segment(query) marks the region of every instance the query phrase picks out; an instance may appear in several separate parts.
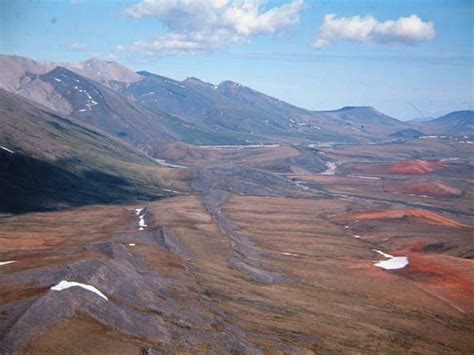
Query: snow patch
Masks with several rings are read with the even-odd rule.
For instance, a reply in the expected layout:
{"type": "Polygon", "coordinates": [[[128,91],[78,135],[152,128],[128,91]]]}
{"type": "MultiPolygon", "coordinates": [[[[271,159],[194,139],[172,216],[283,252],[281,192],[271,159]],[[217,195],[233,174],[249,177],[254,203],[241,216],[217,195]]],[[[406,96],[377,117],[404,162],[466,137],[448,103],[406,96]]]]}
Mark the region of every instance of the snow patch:
{"type": "Polygon", "coordinates": [[[381,261],[375,264],[376,267],[382,268],[387,270],[391,270],[400,269],[405,267],[410,264],[407,257],[394,257],[388,260],[382,261],[381,261]]]}
{"type": "Polygon", "coordinates": [[[5,262],[0,262],[0,266],[10,264],[15,262],[17,261],[3,261],[5,262]]]}
{"type": "Polygon", "coordinates": [[[101,292],[95,287],[94,286],[81,283],[72,281],[68,281],[64,280],[62,281],[56,285],[51,287],[51,290],[57,291],[61,291],[67,289],[71,287],[80,287],[85,289],[96,294],[104,299],[108,301],[108,299],[106,295],[105,295],[101,292]]]}
{"type": "Polygon", "coordinates": [[[379,250],[373,249],[373,251],[387,258],[392,258],[395,256],[388,254],[387,254],[379,250]]]}
{"type": "Polygon", "coordinates": [[[174,168],[187,168],[186,166],[175,164],[170,163],[162,159],[154,159],[157,163],[163,166],[174,168]]]}
{"type": "Polygon", "coordinates": [[[14,154],[14,151],[11,150],[3,146],[1,146],[1,150],[2,149],[12,154],[14,154]]]}
{"type": "Polygon", "coordinates": [[[134,247],[132,246],[136,246],[136,244],[134,243],[130,243],[127,245],[134,247]]]}
{"type": "Polygon", "coordinates": [[[55,78],[54,79],[55,81],[59,82],[63,81],[61,79],[55,78]]]}
{"type": "Polygon", "coordinates": [[[283,252],[280,254],[287,256],[294,256],[298,257],[300,255],[296,254],[287,252],[283,252]]]}
{"type": "Polygon", "coordinates": [[[144,208],[140,208],[142,209],[135,209],[136,214],[139,218],[139,228],[137,228],[141,231],[144,230],[145,227],[147,227],[147,225],[144,218],[144,215],[140,215],[142,212],[144,208]]]}
{"type": "Polygon", "coordinates": [[[373,249],[373,251],[379,254],[388,259],[389,260],[380,261],[373,264],[377,267],[382,268],[388,270],[393,270],[400,269],[405,267],[410,264],[409,263],[408,258],[403,256],[394,256],[383,252],[379,250],[373,249]]]}
{"type": "Polygon", "coordinates": [[[346,177],[355,178],[364,179],[377,180],[381,180],[381,178],[379,177],[368,176],[354,175],[349,175],[346,177]]]}
{"type": "Polygon", "coordinates": [[[302,181],[298,181],[300,180],[296,181],[295,180],[295,185],[300,188],[304,190],[309,190],[309,188],[310,187],[306,186],[306,182],[302,181]]]}
{"type": "Polygon", "coordinates": [[[147,227],[147,225],[144,219],[144,218],[143,214],[142,216],[139,216],[139,227],[147,227]]]}
{"type": "Polygon", "coordinates": [[[180,194],[182,192],[178,191],[169,189],[165,189],[164,187],[163,191],[164,191],[172,193],[180,194]]]}
{"type": "Polygon", "coordinates": [[[328,168],[319,175],[326,175],[330,176],[335,175],[336,170],[337,166],[337,164],[333,162],[326,162],[326,168],[328,168]]]}

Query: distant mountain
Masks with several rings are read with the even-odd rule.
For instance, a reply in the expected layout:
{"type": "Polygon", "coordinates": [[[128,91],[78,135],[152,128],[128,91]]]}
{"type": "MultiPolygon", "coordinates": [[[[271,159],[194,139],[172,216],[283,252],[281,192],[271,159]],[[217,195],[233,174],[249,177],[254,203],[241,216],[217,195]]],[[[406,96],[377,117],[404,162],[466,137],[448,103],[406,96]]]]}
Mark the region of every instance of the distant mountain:
{"type": "Polygon", "coordinates": [[[0,89],[0,166],[0,212],[22,212],[53,209],[69,206],[77,206],[93,203],[113,203],[144,199],[154,199],[166,193],[161,190],[161,182],[156,163],[135,148],[92,127],[84,125],[73,119],[66,118],[47,110],[43,107],[24,98],[0,89]]]}
{"type": "Polygon", "coordinates": [[[114,81],[117,81],[125,83],[130,83],[138,81],[142,79],[140,75],[120,64],[115,62],[98,60],[95,57],[88,60],[77,64],[68,64],[60,65],[76,73],[110,87],[112,86],[114,81]]]}
{"type": "Polygon", "coordinates": [[[430,121],[426,122],[422,122],[418,123],[422,130],[428,134],[445,135],[461,135],[474,134],[474,111],[464,110],[466,111],[460,111],[452,112],[440,117],[430,121]]]}
{"type": "Polygon", "coordinates": [[[242,85],[231,81],[225,81],[218,85],[216,91],[246,107],[254,107],[265,113],[270,117],[269,121],[281,127],[287,132],[291,132],[295,135],[303,137],[328,140],[359,140],[373,139],[375,135],[385,134],[409,127],[409,125],[383,114],[371,107],[347,107],[332,111],[308,111],[242,85]]]}
{"type": "Polygon", "coordinates": [[[123,85],[118,89],[123,95],[136,101],[152,110],[162,110],[179,117],[209,133],[209,140],[202,144],[240,144],[277,141],[279,137],[290,135],[284,126],[274,121],[284,114],[279,112],[279,117],[273,117],[259,107],[245,105],[224,95],[219,91],[217,86],[205,83],[195,78],[186,80],[181,82],[147,72],[139,72],[145,79],[128,85],[123,85]]]}
{"type": "Polygon", "coordinates": [[[139,72],[145,79],[131,84],[124,84],[117,90],[127,97],[137,101],[152,110],[162,110],[184,119],[211,133],[212,137],[208,144],[217,143],[217,139],[222,138],[228,143],[251,143],[313,141],[352,141],[377,139],[401,129],[410,127],[410,125],[391,118],[371,108],[346,108],[334,111],[314,112],[308,111],[231,81],[225,81],[217,85],[210,84],[195,78],[189,78],[181,82],[147,72],[139,72]]]}
{"type": "Polygon", "coordinates": [[[30,75],[31,83],[22,88],[22,90],[39,82],[50,86],[52,90],[48,98],[48,106],[57,111],[75,118],[85,123],[90,124],[104,131],[138,145],[155,140],[175,140],[173,132],[167,129],[164,121],[173,119],[164,114],[153,112],[123,97],[111,89],[62,67],[57,67],[51,71],[44,74],[30,75]],[[61,110],[61,106],[55,106],[54,102],[59,96],[61,105],[67,105],[67,111],[61,110]]]}
{"type": "Polygon", "coordinates": [[[441,124],[445,124],[464,125],[462,126],[470,125],[474,124],[474,111],[469,110],[466,110],[462,111],[457,111],[449,113],[436,119],[432,121],[432,123],[441,124]]]}
{"type": "Polygon", "coordinates": [[[28,98],[62,114],[76,118],[135,144],[145,147],[155,140],[172,140],[195,144],[234,144],[287,143],[308,143],[317,141],[362,142],[378,141],[390,138],[391,134],[406,129],[413,128],[409,123],[401,122],[370,107],[347,107],[332,111],[311,111],[300,108],[235,82],[227,81],[214,85],[193,77],[178,81],[148,72],[134,72],[117,63],[93,59],[77,64],[66,64],[38,63],[26,58],[2,56],[5,66],[0,71],[7,72],[12,68],[14,73],[2,81],[3,88],[28,98]]]}
{"type": "Polygon", "coordinates": [[[47,63],[37,62],[25,57],[18,56],[0,55],[0,88],[10,91],[15,91],[20,88],[22,79],[27,73],[36,74],[43,74],[53,69],[56,65],[53,63],[47,63]]]}
{"type": "Polygon", "coordinates": [[[313,112],[314,122],[320,126],[324,130],[337,132],[341,135],[353,137],[353,139],[360,141],[367,140],[373,140],[379,138],[388,137],[395,132],[406,129],[413,128],[409,123],[403,122],[382,113],[372,107],[364,106],[356,107],[352,106],[348,106],[337,110],[329,111],[317,111],[313,112]]]}
{"type": "Polygon", "coordinates": [[[59,66],[66,68],[78,74],[107,86],[111,86],[114,81],[129,83],[140,80],[141,76],[133,71],[118,63],[110,61],[104,61],[94,58],[78,63],[64,63],[40,62],[24,57],[12,55],[0,55],[0,66],[1,70],[0,81],[0,87],[9,91],[20,89],[21,83],[21,79],[28,74],[43,74],[59,66]]]}

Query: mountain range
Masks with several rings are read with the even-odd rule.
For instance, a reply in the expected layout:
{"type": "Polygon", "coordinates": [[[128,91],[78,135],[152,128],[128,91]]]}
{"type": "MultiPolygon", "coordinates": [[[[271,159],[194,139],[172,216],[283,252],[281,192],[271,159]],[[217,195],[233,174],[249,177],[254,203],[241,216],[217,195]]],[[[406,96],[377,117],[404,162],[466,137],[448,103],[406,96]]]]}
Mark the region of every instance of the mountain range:
{"type": "Polygon", "coordinates": [[[71,117],[141,147],[146,147],[154,141],[180,141],[192,144],[210,145],[215,144],[244,144],[338,142],[350,143],[379,141],[396,137],[397,133],[409,129],[417,129],[424,133],[430,133],[442,129],[449,129],[450,134],[462,134],[473,130],[469,110],[465,114],[468,120],[455,123],[451,119],[442,124],[445,118],[427,122],[402,122],[386,115],[371,107],[346,107],[331,111],[310,111],[287,103],[232,81],[223,81],[218,86],[193,77],[180,81],[143,71],[135,72],[117,63],[92,59],[78,64],[39,62],[23,57],[2,55],[0,59],[1,71],[0,87],[12,93],[22,96],[64,116],[71,117]]]}

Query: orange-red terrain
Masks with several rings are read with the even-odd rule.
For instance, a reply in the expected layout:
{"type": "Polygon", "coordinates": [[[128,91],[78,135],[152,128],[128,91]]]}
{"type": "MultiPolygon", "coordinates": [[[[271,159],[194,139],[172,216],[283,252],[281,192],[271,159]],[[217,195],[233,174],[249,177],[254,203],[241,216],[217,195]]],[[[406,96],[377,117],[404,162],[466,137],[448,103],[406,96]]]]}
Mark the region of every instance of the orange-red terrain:
{"type": "Polygon", "coordinates": [[[420,220],[427,223],[459,228],[466,227],[467,226],[450,218],[441,215],[433,212],[421,209],[404,209],[400,210],[376,211],[362,212],[358,212],[350,214],[332,217],[332,220],[337,221],[346,221],[369,220],[398,219],[402,219],[406,218],[420,220]]]}
{"type": "Polygon", "coordinates": [[[87,208],[66,212],[36,214],[10,219],[0,227],[0,244],[6,247],[1,260],[17,260],[1,269],[2,284],[7,286],[0,294],[0,307],[8,320],[6,344],[13,344],[25,353],[67,351],[74,342],[77,351],[120,353],[121,349],[137,353],[146,349],[207,352],[238,349],[245,353],[284,351],[290,352],[387,351],[446,352],[471,350],[469,335],[474,329],[470,313],[473,275],[469,269],[464,272],[456,263],[459,258],[445,259],[443,266],[436,266],[437,260],[408,255],[413,264],[402,270],[387,271],[375,267],[374,263],[384,258],[372,251],[374,246],[354,237],[340,225],[325,220],[327,213],[343,215],[350,203],[331,199],[297,199],[281,197],[223,195],[217,192],[202,200],[199,196],[184,196],[151,203],[144,213],[147,229],[139,231],[134,206],[87,208]],[[56,293],[48,289],[62,279],[86,282],[94,285],[109,297],[109,302],[76,287],[56,293]],[[16,313],[12,311],[21,304],[27,305],[23,318],[15,321],[16,313]],[[37,323],[38,331],[26,325],[38,317],[44,319],[37,323]],[[81,332],[83,341],[78,345],[76,330],[81,332]],[[34,242],[32,250],[27,248],[28,242],[34,242]]]}
{"type": "Polygon", "coordinates": [[[446,198],[456,198],[461,196],[463,192],[459,189],[439,182],[421,181],[417,181],[413,182],[407,181],[409,182],[404,183],[399,187],[392,188],[394,191],[410,194],[425,196],[433,197],[446,198]]]}
{"type": "MultiPolygon", "coordinates": [[[[158,147],[174,178],[169,197],[135,204],[90,206],[61,211],[0,216],[0,354],[98,353],[109,354],[198,353],[303,353],[474,353],[474,208],[472,204],[474,186],[462,180],[472,172],[470,165],[454,161],[448,170],[436,170],[445,164],[427,161],[438,146],[429,146],[424,156],[422,148],[405,145],[393,147],[388,144],[374,150],[373,145],[334,147],[308,150],[303,146],[289,146],[237,149],[223,149],[186,146],[158,147]],[[407,160],[403,174],[384,178],[354,176],[346,164],[370,160],[370,152],[374,153],[373,162],[407,160]],[[96,287],[107,299],[83,288],[50,289],[64,280],[81,283],[96,287]],[[390,255],[407,258],[408,263],[399,268],[384,269],[375,265],[393,259],[390,255]],[[338,168],[334,175],[320,175],[327,161],[334,161],[338,168]],[[413,171],[432,172],[430,177],[413,176],[413,171]],[[426,160],[409,160],[413,151],[426,160]]],[[[446,146],[444,157],[454,156],[446,146]]]]}
{"type": "Polygon", "coordinates": [[[460,311],[474,317],[474,260],[453,257],[447,255],[411,253],[408,255],[410,262],[410,267],[403,271],[402,275],[416,282],[417,286],[429,292],[445,301],[460,311]]]}
{"type": "Polygon", "coordinates": [[[435,171],[446,168],[447,164],[439,160],[408,160],[410,161],[405,161],[389,163],[358,163],[353,165],[352,169],[358,172],[370,174],[394,174],[417,175],[421,175],[433,173],[435,171]]]}

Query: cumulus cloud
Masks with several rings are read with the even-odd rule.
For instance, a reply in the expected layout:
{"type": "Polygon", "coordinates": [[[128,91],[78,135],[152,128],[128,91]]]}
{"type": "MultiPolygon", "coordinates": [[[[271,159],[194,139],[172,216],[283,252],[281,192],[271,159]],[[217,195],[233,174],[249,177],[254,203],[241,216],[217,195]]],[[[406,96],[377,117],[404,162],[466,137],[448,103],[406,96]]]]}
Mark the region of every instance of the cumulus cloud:
{"type": "Polygon", "coordinates": [[[402,17],[396,20],[389,20],[382,22],[371,16],[359,17],[361,16],[347,17],[341,17],[337,18],[335,14],[329,14],[324,16],[324,22],[320,28],[319,33],[311,45],[315,48],[323,48],[332,44],[333,42],[342,40],[366,43],[384,44],[391,45],[415,45],[424,41],[432,40],[436,34],[434,26],[432,22],[424,22],[416,15],[412,15],[408,17],[402,17]]]}
{"type": "Polygon", "coordinates": [[[298,23],[300,19],[300,13],[304,7],[304,0],[294,0],[266,10],[266,2],[262,0],[143,0],[143,1],[124,10],[125,15],[135,19],[140,19],[146,17],[155,18],[166,27],[167,32],[156,37],[150,41],[138,41],[128,45],[119,45],[116,49],[124,51],[140,51],[152,54],[185,53],[197,53],[220,48],[237,43],[244,43],[250,41],[253,36],[273,33],[298,23]]]}

